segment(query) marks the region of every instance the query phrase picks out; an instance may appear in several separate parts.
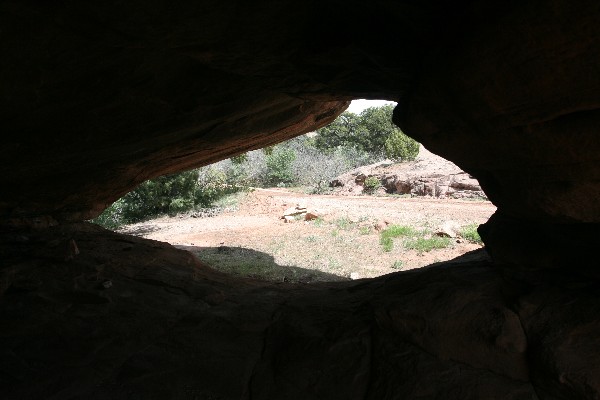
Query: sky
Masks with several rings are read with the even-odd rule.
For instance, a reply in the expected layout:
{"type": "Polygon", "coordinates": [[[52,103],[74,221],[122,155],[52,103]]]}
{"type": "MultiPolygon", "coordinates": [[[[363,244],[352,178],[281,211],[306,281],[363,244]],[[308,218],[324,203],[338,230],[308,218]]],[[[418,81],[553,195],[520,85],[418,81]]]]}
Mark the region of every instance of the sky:
{"type": "Polygon", "coordinates": [[[391,104],[396,105],[397,103],[391,101],[383,100],[373,100],[359,99],[352,101],[349,107],[346,111],[358,114],[367,108],[372,107],[378,107],[382,106],[386,104],[391,104]]]}

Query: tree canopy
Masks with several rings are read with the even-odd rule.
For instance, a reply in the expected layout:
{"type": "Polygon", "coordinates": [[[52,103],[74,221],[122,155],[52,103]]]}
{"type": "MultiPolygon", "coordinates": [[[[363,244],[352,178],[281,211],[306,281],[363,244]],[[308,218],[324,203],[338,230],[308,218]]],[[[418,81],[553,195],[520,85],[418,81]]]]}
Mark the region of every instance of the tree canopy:
{"type": "Polygon", "coordinates": [[[407,136],[392,122],[393,105],[383,105],[385,106],[367,108],[359,114],[344,112],[333,122],[327,126],[317,130],[314,146],[323,151],[332,151],[340,147],[353,147],[371,154],[381,154],[393,160],[403,161],[414,160],[418,153],[419,143],[407,136]]]}

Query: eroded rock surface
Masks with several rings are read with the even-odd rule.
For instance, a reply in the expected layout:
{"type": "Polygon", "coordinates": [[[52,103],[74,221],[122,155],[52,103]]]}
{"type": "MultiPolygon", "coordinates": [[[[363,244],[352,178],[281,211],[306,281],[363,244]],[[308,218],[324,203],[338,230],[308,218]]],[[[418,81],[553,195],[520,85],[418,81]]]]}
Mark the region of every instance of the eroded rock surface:
{"type": "Polygon", "coordinates": [[[117,399],[124,398],[169,399],[211,398],[306,399],[395,399],[414,398],[483,399],[590,398],[600,389],[599,359],[595,334],[600,327],[597,317],[600,307],[597,282],[576,279],[529,283],[507,280],[497,267],[473,255],[420,270],[396,273],[370,280],[306,285],[277,284],[235,279],[206,268],[189,253],[163,243],[113,233],[85,223],[52,228],[41,233],[14,232],[1,250],[8,259],[19,259],[22,251],[32,255],[32,262],[3,269],[0,313],[4,328],[0,332],[2,356],[0,366],[4,399],[117,399]],[[70,240],[78,244],[79,254],[65,259],[70,240]]]}
{"type": "Polygon", "coordinates": [[[462,170],[455,164],[432,153],[421,145],[418,156],[414,161],[398,163],[387,161],[360,167],[339,176],[330,182],[330,187],[334,188],[336,194],[359,194],[364,192],[365,180],[370,177],[375,177],[381,184],[380,191],[384,193],[404,195],[462,199],[468,198],[479,199],[485,199],[486,195],[482,190],[477,179],[462,170]]]}

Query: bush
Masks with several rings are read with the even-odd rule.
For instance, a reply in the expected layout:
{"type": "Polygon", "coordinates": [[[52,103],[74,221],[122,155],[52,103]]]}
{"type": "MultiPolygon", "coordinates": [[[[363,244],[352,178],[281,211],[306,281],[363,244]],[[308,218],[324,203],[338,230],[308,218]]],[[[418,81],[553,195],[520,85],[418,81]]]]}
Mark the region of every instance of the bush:
{"type": "Polygon", "coordinates": [[[460,231],[459,233],[461,237],[470,242],[482,245],[484,243],[483,242],[477,230],[478,226],[478,224],[474,223],[463,227],[460,231]]]}
{"type": "Polygon", "coordinates": [[[220,197],[226,194],[229,188],[228,186],[226,173],[222,170],[218,168],[209,166],[204,168],[199,169],[198,186],[198,190],[195,197],[195,203],[203,207],[208,207],[220,197]]]}
{"type": "Polygon", "coordinates": [[[386,157],[395,161],[412,161],[417,157],[419,150],[419,143],[406,135],[398,129],[392,133],[390,135],[385,141],[384,145],[386,157]]]}
{"type": "Polygon", "coordinates": [[[374,194],[381,186],[380,181],[377,177],[373,176],[370,176],[365,179],[363,186],[364,187],[363,191],[368,194],[374,194]]]}
{"type": "Polygon", "coordinates": [[[296,154],[293,149],[282,147],[276,147],[271,154],[267,155],[265,161],[266,161],[267,181],[273,185],[288,185],[295,182],[295,175],[292,168],[292,163],[296,158],[296,154]]]}
{"type": "Polygon", "coordinates": [[[238,165],[240,165],[248,161],[248,153],[243,153],[236,156],[230,158],[232,163],[238,165]]]}
{"type": "Polygon", "coordinates": [[[94,219],[90,221],[104,227],[105,228],[113,230],[117,229],[124,224],[122,214],[124,199],[122,198],[113,203],[102,212],[99,216],[94,219]]]}
{"type": "Polygon", "coordinates": [[[393,160],[414,160],[418,153],[419,144],[411,138],[405,135],[392,121],[394,106],[390,105],[379,107],[373,107],[363,110],[359,115],[349,112],[342,113],[337,119],[327,126],[317,130],[317,135],[314,140],[314,146],[326,153],[330,153],[341,147],[353,147],[370,154],[378,156],[383,154],[393,160]]]}

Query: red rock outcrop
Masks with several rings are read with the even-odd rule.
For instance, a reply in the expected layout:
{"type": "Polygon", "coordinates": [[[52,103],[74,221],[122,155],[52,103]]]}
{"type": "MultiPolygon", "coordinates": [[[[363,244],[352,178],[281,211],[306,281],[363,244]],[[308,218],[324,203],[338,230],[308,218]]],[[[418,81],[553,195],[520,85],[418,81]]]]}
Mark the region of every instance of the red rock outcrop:
{"type": "Polygon", "coordinates": [[[264,1],[134,2],[4,2],[0,7],[0,117],[3,141],[0,151],[0,319],[0,393],[8,399],[243,398],[295,398],[598,399],[600,395],[597,249],[600,218],[600,117],[600,5],[597,1],[424,1],[318,2],[264,1]],[[163,244],[124,237],[81,223],[148,178],[192,168],[305,133],[333,120],[353,98],[377,98],[399,101],[393,120],[407,133],[476,178],[499,211],[480,231],[493,261],[468,261],[395,274],[381,279],[305,287],[277,286],[241,281],[210,273],[187,254],[163,244]]]}

